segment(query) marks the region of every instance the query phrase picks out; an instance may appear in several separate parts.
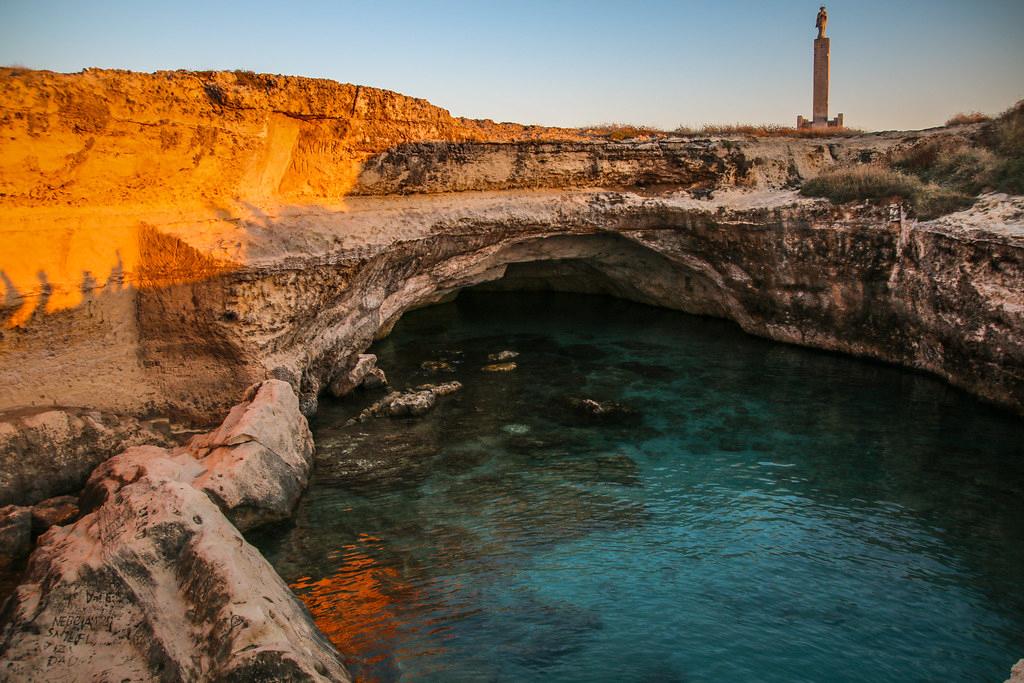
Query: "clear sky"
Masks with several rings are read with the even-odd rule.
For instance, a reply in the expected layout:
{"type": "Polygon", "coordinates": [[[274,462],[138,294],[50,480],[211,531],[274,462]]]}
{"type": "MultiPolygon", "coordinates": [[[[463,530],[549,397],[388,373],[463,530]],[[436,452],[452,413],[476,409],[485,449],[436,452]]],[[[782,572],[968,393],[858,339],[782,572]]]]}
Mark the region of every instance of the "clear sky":
{"type": "MultiPolygon", "coordinates": [[[[673,128],[682,124],[753,122],[793,124],[796,114],[810,115],[812,42],[818,1],[790,0],[580,0],[457,1],[453,0],[193,1],[112,0],[108,1],[0,0],[0,63],[73,72],[91,66],[150,71],[161,69],[238,69],[322,77],[385,88],[428,99],[456,115],[552,125],[581,125],[618,122],[673,128]]],[[[1024,96],[1024,0],[835,0],[828,2],[832,60],[831,113],[843,111],[850,126],[868,129],[919,128],[937,125],[959,111],[1000,112],[1024,96]]]]}

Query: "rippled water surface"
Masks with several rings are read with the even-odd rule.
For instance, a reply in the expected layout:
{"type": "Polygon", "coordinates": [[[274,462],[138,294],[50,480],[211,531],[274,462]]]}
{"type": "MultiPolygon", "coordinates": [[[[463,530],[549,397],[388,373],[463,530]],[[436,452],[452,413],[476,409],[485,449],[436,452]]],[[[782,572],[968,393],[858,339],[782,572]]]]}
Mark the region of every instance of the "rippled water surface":
{"type": "Polygon", "coordinates": [[[323,406],[312,424],[318,447],[317,471],[293,522],[261,532],[252,538],[302,599],[361,680],[543,681],[1002,681],[1024,652],[1024,421],[984,406],[933,378],[859,360],[772,343],[745,335],[728,323],[588,296],[465,293],[457,302],[410,313],[374,351],[396,387],[458,378],[465,386],[423,418],[344,424],[375,397],[366,392],[323,406]],[[631,411],[596,419],[572,405],[571,398],[618,402],[631,411]],[[520,352],[512,372],[482,372],[488,354],[508,349],[520,352]],[[447,361],[452,371],[427,372],[422,361],[447,361]]]}

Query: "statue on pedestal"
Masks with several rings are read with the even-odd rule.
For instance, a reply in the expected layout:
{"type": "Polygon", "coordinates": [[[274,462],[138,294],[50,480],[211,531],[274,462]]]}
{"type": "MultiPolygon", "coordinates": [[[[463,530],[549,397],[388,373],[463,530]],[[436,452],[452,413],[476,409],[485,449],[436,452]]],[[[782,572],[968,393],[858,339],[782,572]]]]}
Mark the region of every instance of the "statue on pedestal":
{"type": "Polygon", "coordinates": [[[825,6],[821,6],[816,19],[816,27],[818,30],[818,38],[821,39],[826,37],[826,28],[828,20],[828,15],[825,6]]]}

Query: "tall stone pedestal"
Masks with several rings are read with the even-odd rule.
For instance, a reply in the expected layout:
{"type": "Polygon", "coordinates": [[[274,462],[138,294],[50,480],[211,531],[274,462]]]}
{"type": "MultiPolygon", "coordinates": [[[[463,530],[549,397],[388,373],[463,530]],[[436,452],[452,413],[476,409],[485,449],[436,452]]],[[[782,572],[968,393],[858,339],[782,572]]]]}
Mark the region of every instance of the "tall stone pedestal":
{"type": "Polygon", "coordinates": [[[812,123],[816,125],[827,125],[828,119],[828,110],[830,67],[830,38],[819,38],[814,41],[813,82],[813,96],[812,123]]]}
{"type": "Polygon", "coordinates": [[[829,88],[830,78],[830,39],[826,37],[821,37],[814,40],[813,81],[813,98],[812,117],[809,121],[802,116],[797,117],[797,128],[810,128],[843,127],[843,114],[839,113],[835,119],[829,120],[828,115],[829,88]]]}

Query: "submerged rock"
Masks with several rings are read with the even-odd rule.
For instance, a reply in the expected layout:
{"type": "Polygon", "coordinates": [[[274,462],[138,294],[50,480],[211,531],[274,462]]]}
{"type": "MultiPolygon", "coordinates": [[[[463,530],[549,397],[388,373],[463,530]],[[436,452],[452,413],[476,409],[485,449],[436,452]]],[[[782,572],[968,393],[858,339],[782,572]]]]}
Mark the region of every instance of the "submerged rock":
{"type": "Polygon", "coordinates": [[[32,546],[32,515],[30,508],[18,506],[9,505],[0,508],[0,569],[6,568],[19,562],[30,554],[32,546]]]}
{"type": "Polygon", "coordinates": [[[403,392],[393,391],[361,412],[356,420],[361,421],[373,417],[397,417],[420,416],[431,410],[436,405],[438,396],[444,396],[454,393],[462,388],[462,384],[456,381],[446,383],[421,385],[410,391],[403,392]]]}
{"type": "Polygon", "coordinates": [[[509,372],[515,370],[518,365],[514,362],[504,362],[500,363],[495,363],[486,365],[482,367],[482,370],[486,372],[509,372]]]}
{"type": "Polygon", "coordinates": [[[421,369],[431,372],[437,373],[438,372],[454,372],[454,367],[450,362],[443,360],[429,360],[421,363],[420,365],[421,369]]]}
{"type": "MultiPolygon", "coordinates": [[[[41,538],[21,584],[7,604],[0,626],[0,677],[13,680],[350,680],[340,657],[314,626],[306,611],[258,551],[247,543],[238,530],[288,515],[304,487],[312,457],[312,440],[291,386],[275,379],[254,386],[217,429],[173,450],[150,446],[134,447],[101,465],[91,476],[80,498],[85,515],[72,525],[51,527],[41,538]]],[[[23,507],[21,535],[31,533],[31,512],[23,507]]]]}
{"type": "Polygon", "coordinates": [[[504,350],[499,352],[490,354],[488,356],[488,360],[496,362],[503,362],[512,360],[520,355],[518,352],[510,350],[504,350]]]}
{"type": "Polygon", "coordinates": [[[365,432],[349,433],[349,447],[326,452],[318,451],[317,462],[317,480],[350,488],[385,483],[389,486],[414,485],[426,478],[435,465],[435,457],[440,451],[439,445],[433,440],[414,430],[404,429],[396,433],[390,427],[368,428],[365,432]]]}
{"type": "Polygon", "coordinates": [[[628,456],[623,454],[602,455],[592,459],[570,460],[556,460],[545,467],[556,474],[560,478],[584,482],[588,484],[598,483],[613,484],[632,487],[641,485],[640,469],[636,462],[628,456]]]}
{"type": "Polygon", "coordinates": [[[529,425],[517,423],[512,423],[502,426],[503,431],[509,434],[518,436],[527,434],[531,431],[531,427],[529,425]]]}
{"type": "Polygon", "coordinates": [[[603,422],[610,423],[636,420],[640,417],[634,410],[622,404],[611,401],[599,401],[588,398],[568,397],[565,402],[575,417],[586,421],[603,422]]]}

